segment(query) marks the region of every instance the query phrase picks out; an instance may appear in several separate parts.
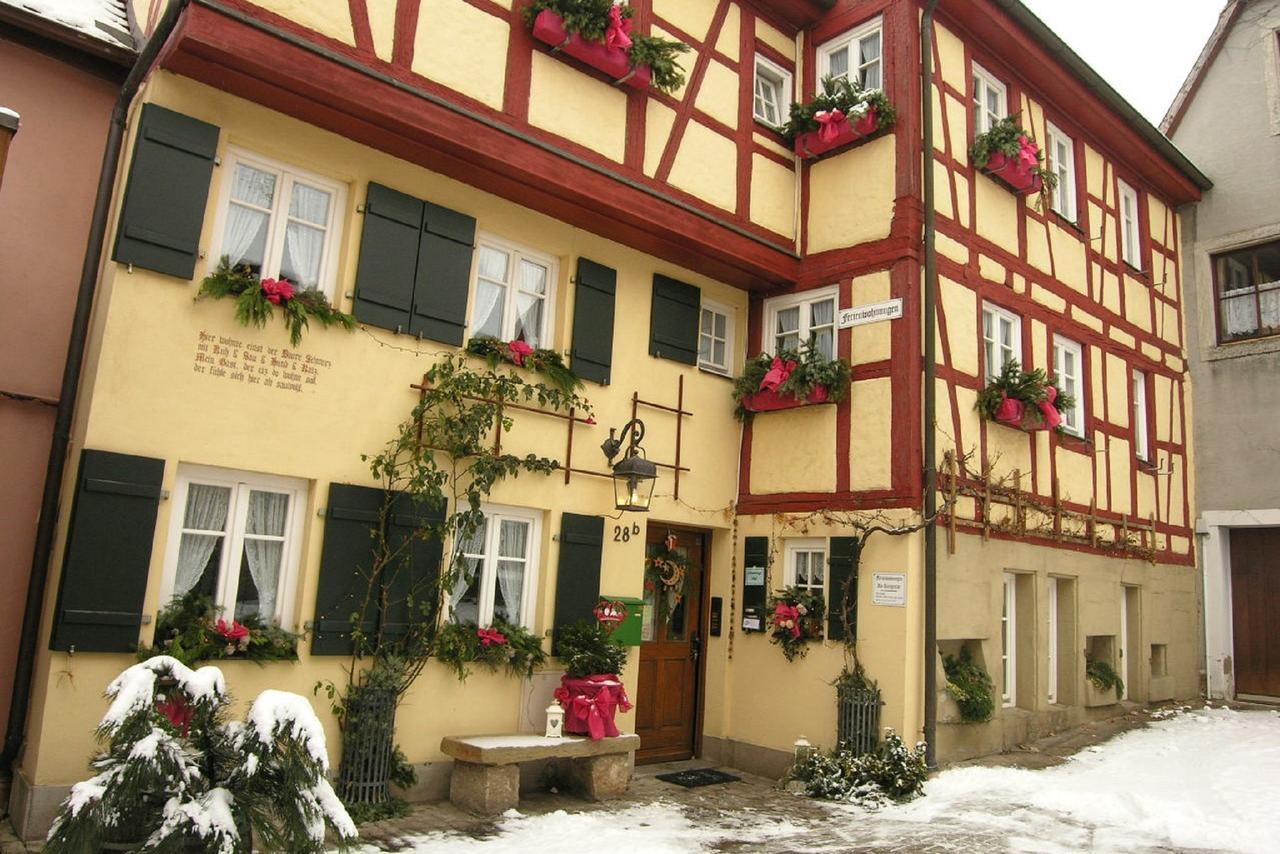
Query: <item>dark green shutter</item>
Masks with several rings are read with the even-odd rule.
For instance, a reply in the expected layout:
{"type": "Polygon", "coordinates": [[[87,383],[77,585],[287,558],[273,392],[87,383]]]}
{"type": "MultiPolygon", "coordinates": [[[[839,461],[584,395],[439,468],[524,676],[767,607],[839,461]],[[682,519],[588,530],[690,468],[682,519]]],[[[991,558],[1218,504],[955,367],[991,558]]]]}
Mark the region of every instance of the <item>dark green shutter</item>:
{"type": "Polygon", "coordinates": [[[584,258],[579,258],[575,287],[575,300],[571,354],[571,367],[580,378],[606,385],[610,383],[617,273],[614,269],[584,258]]]}
{"type": "Polygon", "coordinates": [[[457,346],[463,343],[475,230],[475,219],[375,183],[370,183],[365,208],[365,217],[356,279],[355,316],[360,322],[457,346]]]}
{"type": "Polygon", "coordinates": [[[561,522],[558,565],[555,597],[554,636],[558,637],[560,630],[579,621],[593,619],[593,612],[599,601],[599,590],[604,532],[604,518],[564,513],[561,522]]]}
{"type": "Polygon", "coordinates": [[[413,298],[413,309],[409,330],[412,334],[457,347],[463,344],[476,223],[475,218],[429,203],[424,203],[425,219],[419,251],[413,298]]]}
{"type": "Polygon", "coordinates": [[[856,640],[858,567],[860,547],[858,537],[832,537],[829,542],[829,567],[828,640],[845,640],[845,624],[841,619],[842,609],[847,606],[849,635],[856,640]]]}
{"type": "Polygon", "coordinates": [[[50,649],[92,652],[127,652],[136,650],[150,565],[156,520],[164,472],[164,460],[87,449],[82,452],[66,545],[50,649]]]}
{"type": "Polygon", "coordinates": [[[437,537],[415,536],[416,532],[428,526],[438,526],[445,518],[444,508],[436,508],[414,502],[410,495],[402,492],[394,496],[387,524],[388,545],[393,553],[409,540],[398,566],[390,567],[386,574],[386,606],[380,617],[383,637],[393,639],[405,635],[409,626],[417,622],[433,623],[436,618],[437,588],[443,549],[442,541],[437,537]]]}
{"type": "Polygon", "coordinates": [[[142,106],[136,140],[113,253],[113,260],[186,279],[193,278],[219,135],[218,127],[152,104],[142,106]]]}
{"type": "Polygon", "coordinates": [[[744,619],[754,618],[760,620],[760,628],[753,630],[744,629],[744,631],[765,631],[765,626],[768,590],[768,569],[770,546],[769,537],[752,536],[744,538],[743,589],[742,601],[744,619]],[[753,585],[747,583],[753,569],[763,571],[764,584],[753,585]]]}
{"type": "MultiPolygon", "coordinates": [[[[312,638],[312,655],[350,655],[353,649],[350,635],[353,615],[361,611],[367,591],[367,581],[372,562],[376,531],[385,499],[385,492],[378,488],[340,484],[330,484],[312,638]]],[[[373,632],[376,628],[377,610],[375,605],[366,610],[361,625],[362,632],[373,632]]]]}
{"type": "Polygon", "coordinates": [[[357,268],[354,313],[358,321],[399,332],[409,331],[422,228],[424,202],[376,183],[370,183],[365,208],[359,260],[357,268]]]}
{"type": "Polygon", "coordinates": [[[697,364],[700,310],[700,289],[696,287],[655,273],[653,283],[650,345],[649,351],[651,355],[691,365],[697,364]]]}

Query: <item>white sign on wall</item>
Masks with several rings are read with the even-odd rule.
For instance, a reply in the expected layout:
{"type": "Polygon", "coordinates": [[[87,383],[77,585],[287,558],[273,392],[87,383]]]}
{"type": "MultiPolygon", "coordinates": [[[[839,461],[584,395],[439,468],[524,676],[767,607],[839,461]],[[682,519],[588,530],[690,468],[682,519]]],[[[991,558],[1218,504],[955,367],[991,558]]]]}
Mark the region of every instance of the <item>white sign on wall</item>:
{"type": "Polygon", "coordinates": [[[906,607],[906,573],[873,573],[873,593],[872,598],[873,604],[900,607],[906,607]]]}
{"type": "Polygon", "coordinates": [[[840,310],[837,328],[844,329],[854,326],[901,318],[903,314],[903,298],[896,298],[889,300],[840,310]]]}

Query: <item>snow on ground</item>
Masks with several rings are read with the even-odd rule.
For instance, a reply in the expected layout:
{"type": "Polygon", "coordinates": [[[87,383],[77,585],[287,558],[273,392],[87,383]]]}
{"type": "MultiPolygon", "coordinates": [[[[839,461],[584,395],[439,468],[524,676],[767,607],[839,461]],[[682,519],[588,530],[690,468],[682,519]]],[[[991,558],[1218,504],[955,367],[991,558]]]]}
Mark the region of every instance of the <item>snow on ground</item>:
{"type": "Polygon", "coordinates": [[[1090,850],[1143,851],[1172,848],[1241,852],[1277,852],[1280,842],[1280,713],[1206,709],[1153,723],[1081,752],[1064,765],[1040,771],[989,767],[968,767],[949,770],[927,783],[925,798],[882,811],[870,821],[879,843],[903,844],[905,835],[925,841],[939,833],[1006,844],[1009,850],[1045,852],[1090,850]]]}
{"type": "Polygon", "coordinates": [[[448,833],[435,833],[410,840],[413,852],[464,852],[481,851],[487,854],[561,854],[575,850],[643,852],[647,854],[679,854],[709,850],[718,843],[732,841],[754,846],[775,839],[794,839],[808,829],[780,818],[745,810],[725,814],[713,825],[696,825],[674,804],[658,802],[613,810],[602,810],[575,814],[560,810],[530,818],[510,809],[496,824],[500,835],[480,839],[448,833]]]}
{"type": "Polygon", "coordinates": [[[926,785],[927,796],[910,803],[874,810],[827,803],[823,821],[788,809],[790,796],[778,793],[774,811],[723,810],[714,822],[690,820],[678,804],[663,801],[621,809],[573,814],[563,811],[528,818],[513,811],[498,822],[496,836],[480,839],[443,832],[409,839],[414,852],[557,852],[589,839],[593,848],[679,854],[742,846],[743,850],[836,852],[854,849],[886,851],[1145,852],[1192,849],[1250,854],[1280,850],[1280,712],[1205,709],[1161,720],[1081,752],[1062,765],[1040,771],[998,767],[962,767],[939,774],[926,785]]]}

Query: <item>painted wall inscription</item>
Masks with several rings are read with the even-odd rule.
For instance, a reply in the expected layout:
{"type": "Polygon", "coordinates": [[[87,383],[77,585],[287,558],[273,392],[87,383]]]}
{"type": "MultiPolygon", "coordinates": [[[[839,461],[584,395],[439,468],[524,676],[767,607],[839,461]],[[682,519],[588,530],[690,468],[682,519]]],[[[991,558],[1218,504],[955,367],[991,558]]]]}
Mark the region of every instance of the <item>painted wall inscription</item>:
{"type": "Polygon", "coordinates": [[[201,330],[198,334],[192,367],[194,372],[251,385],[297,393],[318,385],[320,374],[332,366],[332,361],[285,348],[255,343],[246,343],[238,339],[201,330]]]}

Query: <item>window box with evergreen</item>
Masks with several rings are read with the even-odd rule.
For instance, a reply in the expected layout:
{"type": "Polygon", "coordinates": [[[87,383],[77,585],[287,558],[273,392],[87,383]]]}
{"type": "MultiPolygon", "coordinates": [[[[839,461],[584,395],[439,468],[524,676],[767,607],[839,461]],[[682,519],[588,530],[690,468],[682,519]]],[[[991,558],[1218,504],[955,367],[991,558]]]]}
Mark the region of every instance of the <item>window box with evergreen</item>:
{"type": "Polygon", "coordinates": [[[814,158],[872,136],[892,126],[896,118],[896,111],[881,89],[865,89],[848,79],[827,77],[822,80],[823,91],[809,102],[792,104],[790,120],[780,130],[799,157],[814,158]]]}
{"type": "Polygon", "coordinates": [[[651,86],[668,93],[678,89],[684,84],[684,72],[675,60],[675,56],[688,50],[688,45],[658,37],[632,35],[632,9],[625,4],[616,5],[610,0],[534,0],[525,10],[525,16],[535,39],[601,72],[617,83],[643,91],[651,86]]]}
{"type": "Polygon", "coordinates": [[[1075,404],[1074,398],[1061,390],[1054,379],[1049,378],[1042,368],[1023,372],[1017,360],[1008,360],[999,375],[990,381],[978,397],[977,409],[988,420],[1028,432],[1043,430],[1062,430],[1063,412],[1071,410],[1075,404]]]}
{"type": "Polygon", "coordinates": [[[1037,142],[1016,122],[1017,115],[998,120],[987,132],[976,137],[970,151],[975,166],[1007,186],[1017,195],[1030,195],[1044,190],[1051,196],[1057,184],[1057,176],[1045,167],[1044,154],[1037,142]]]}
{"type": "Polygon", "coordinates": [[[800,352],[782,351],[776,356],[762,354],[748,361],[743,375],[735,380],[734,396],[737,403],[735,414],[740,419],[746,418],[749,413],[776,411],[811,405],[840,402],[846,396],[850,373],[849,364],[839,359],[828,360],[813,348],[806,346],[800,352]]]}

